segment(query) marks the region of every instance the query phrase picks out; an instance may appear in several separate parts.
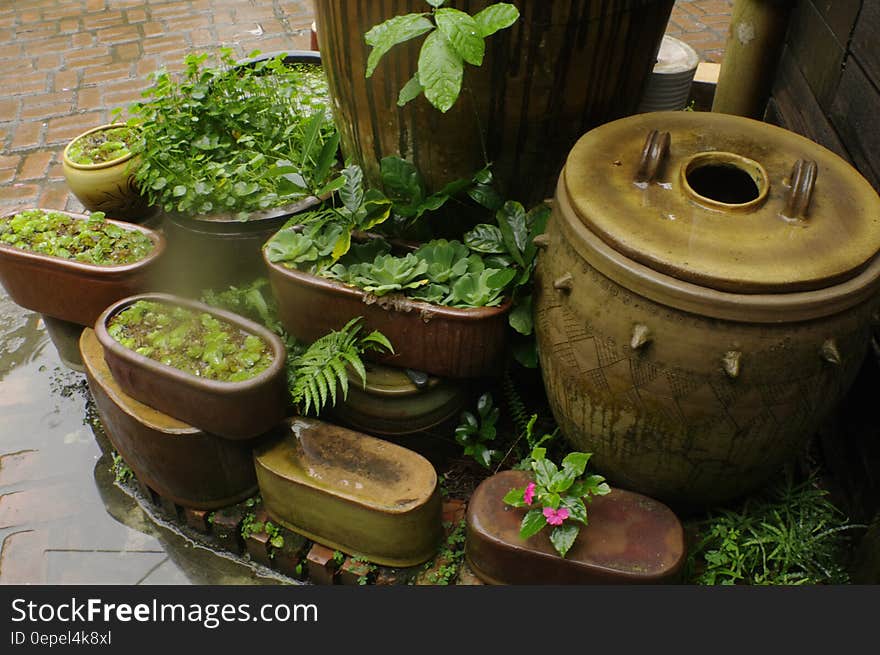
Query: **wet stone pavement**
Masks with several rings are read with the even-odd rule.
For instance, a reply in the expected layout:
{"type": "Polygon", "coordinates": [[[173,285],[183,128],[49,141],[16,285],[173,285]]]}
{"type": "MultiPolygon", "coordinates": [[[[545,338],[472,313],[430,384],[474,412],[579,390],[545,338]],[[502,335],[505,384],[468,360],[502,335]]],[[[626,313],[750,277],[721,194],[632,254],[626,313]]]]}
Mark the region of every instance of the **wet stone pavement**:
{"type": "MultiPolygon", "coordinates": [[[[115,484],[109,445],[91,411],[84,375],[64,367],[39,315],[19,308],[0,288],[0,584],[239,584],[276,583],[280,580],[268,570],[255,570],[203,547],[148,515],[134,498],[115,484]]],[[[257,49],[268,52],[308,49],[313,11],[310,0],[17,0],[0,3],[0,186],[0,214],[36,206],[81,212],[82,206],[66,188],[61,169],[61,151],[72,136],[110,120],[112,110],[140,99],[140,92],[149,85],[148,74],[162,67],[180,71],[185,54],[230,46],[240,58],[257,49]]],[[[690,43],[709,61],[721,61],[731,0],[678,0],[667,32],[690,43]]]]}

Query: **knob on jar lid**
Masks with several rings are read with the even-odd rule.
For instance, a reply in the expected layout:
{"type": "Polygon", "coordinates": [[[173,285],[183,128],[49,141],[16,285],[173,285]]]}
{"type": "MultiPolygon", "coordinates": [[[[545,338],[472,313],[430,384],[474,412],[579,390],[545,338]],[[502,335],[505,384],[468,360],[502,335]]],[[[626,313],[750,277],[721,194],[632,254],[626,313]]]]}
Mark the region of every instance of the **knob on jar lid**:
{"type": "Polygon", "coordinates": [[[630,117],[602,125],[583,136],[569,155],[560,185],[578,219],[611,248],[639,263],[679,280],[722,291],[750,294],[778,293],[821,289],[848,280],[864,269],[880,250],[880,198],[867,181],[842,158],[804,137],[759,121],[723,114],[692,112],[657,112],[630,117]]]}

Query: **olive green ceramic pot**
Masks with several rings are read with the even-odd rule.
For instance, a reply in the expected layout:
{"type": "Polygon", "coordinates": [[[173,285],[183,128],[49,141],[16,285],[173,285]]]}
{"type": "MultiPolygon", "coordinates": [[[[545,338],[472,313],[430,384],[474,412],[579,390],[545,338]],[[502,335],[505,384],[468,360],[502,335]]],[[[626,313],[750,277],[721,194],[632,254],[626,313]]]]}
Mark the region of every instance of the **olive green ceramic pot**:
{"type": "Polygon", "coordinates": [[[69,155],[71,148],[78,139],[97,133],[120,127],[120,124],[107,124],[92,129],[74,138],[65,148],[62,155],[62,169],[68,187],[88,211],[102,211],[110,218],[136,222],[141,222],[155,216],[157,210],[150,206],[146,196],[141,194],[134,180],[134,173],[139,161],[138,157],[130,152],[122,156],[105,162],[92,164],[83,164],[72,161],[69,155]]]}
{"type": "Polygon", "coordinates": [[[848,163],[809,140],[767,124],[722,114],[662,111],[611,122],[586,134],[572,151],[560,178],[547,234],[541,236],[536,288],[536,332],[543,378],[553,411],[566,438],[578,449],[595,453],[594,464],[616,484],[671,502],[701,506],[727,500],[760,486],[805,445],[821,421],[847,391],[867,351],[880,283],[880,197],[848,163]]]}
{"type": "MultiPolygon", "coordinates": [[[[425,0],[315,0],[315,5],[322,60],[326,70],[344,154],[361,165],[372,184],[380,183],[379,162],[384,156],[399,155],[413,162],[424,175],[430,190],[438,190],[450,181],[470,177],[489,162],[504,195],[530,204],[551,195],[564,160],[576,140],[589,128],[635,112],[652,69],[675,0],[511,0],[521,13],[516,24],[487,38],[485,58],[481,67],[466,66],[462,92],[456,104],[444,114],[420,97],[400,108],[397,103],[399,92],[415,73],[424,36],[388,51],[370,79],[364,77],[370,50],[363,36],[373,26],[397,15],[431,11],[425,0]]],[[[495,0],[451,0],[443,4],[475,15],[495,0]]]]}

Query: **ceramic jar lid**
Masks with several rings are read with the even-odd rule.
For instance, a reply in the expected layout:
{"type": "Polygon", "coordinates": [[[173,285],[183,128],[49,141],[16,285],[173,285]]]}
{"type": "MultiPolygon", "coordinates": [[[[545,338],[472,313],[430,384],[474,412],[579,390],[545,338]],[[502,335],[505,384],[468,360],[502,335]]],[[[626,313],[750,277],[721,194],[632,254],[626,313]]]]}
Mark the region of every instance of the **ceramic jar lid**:
{"type": "Polygon", "coordinates": [[[852,278],[868,266],[880,248],[880,198],[866,180],[843,159],[808,139],[774,126],[749,119],[722,114],[693,112],[657,112],[629,117],[600,126],[581,138],[568,157],[560,185],[579,221],[611,248],[636,262],[678,280],[721,291],[743,294],[771,294],[822,289],[852,278]]]}

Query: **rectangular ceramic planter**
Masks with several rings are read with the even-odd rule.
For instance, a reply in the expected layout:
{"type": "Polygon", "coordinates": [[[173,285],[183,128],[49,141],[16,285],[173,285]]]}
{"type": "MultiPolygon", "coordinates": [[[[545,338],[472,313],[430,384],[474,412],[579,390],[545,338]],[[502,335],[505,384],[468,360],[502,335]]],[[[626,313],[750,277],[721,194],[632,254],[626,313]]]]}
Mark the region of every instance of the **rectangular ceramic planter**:
{"type": "Polygon", "coordinates": [[[124,299],[108,307],[96,321],[95,332],[105,351],[105,358],[114,378],[122,390],[136,399],[160,411],[213,434],[232,439],[247,439],[263,434],[282,421],[287,412],[286,349],[279,337],[261,325],[230,312],[195,301],[166,294],[142,294],[124,299]],[[177,305],[193,311],[207,313],[265,341],[273,353],[273,363],[266,369],[247,381],[231,382],[203,379],[139,354],[116,341],[107,331],[108,322],[116,315],[139,300],[145,300],[177,305]]]}
{"type": "Polygon", "coordinates": [[[104,358],[104,350],[92,329],[83,330],[79,345],[90,390],[95,402],[101,422],[112,445],[134,472],[137,478],[162,496],[184,507],[201,510],[212,510],[230,505],[250,497],[256,490],[256,479],[252,457],[253,441],[232,441],[210,434],[158,411],[136,400],[124,392],[113,378],[104,358]]]}
{"type": "Polygon", "coordinates": [[[280,317],[286,329],[298,339],[311,342],[333,330],[340,329],[352,318],[363,316],[366,331],[379,330],[390,340],[395,350],[395,355],[366,354],[371,359],[392,366],[427,372],[441,377],[468,378],[496,375],[500,372],[506,342],[508,314],[511,308],[510,300],[500,307],[466,308],[452,308],[409,299],[397,294],[377,298],[340,282],[305,273],[268,261],[264,247],[263,254],[273,291],[278,301],[280,317]]]}
{"type": "Polygon", "coordinates": [[[545,585],[574,584],[667,584],[679,581],[686,554],[683,526],[673,512],[662,503],[637,493],[616,489],[606,496],[594,497],[587,507],[589,525],[583,527],[565,558],[559,556],[549,540],[550,526],[526,540],[519,539],[519,530],[526,508],[513,508],[502,501],[509,489],[525,487],[532,478],[529,473],[521,471],[503,471],[483,481],[471,497],[467,512],[466,558],[473,571],[484,581],[491,584],[545,585]]]}
{"type": "Polygon", "coordinates": [[[343,428],[311,419],[291,418],[276,438],[254,449],[254,460],[263,503],[272,520],[321,544],[386,566],[414,566],[432,558],[442,537],[441,505],[435,469],[426,459],[411,450],[343,428]]]}
{"type": "MultiPolygon", "coordinates": [[[[99,315],[111,304],[121,299],[150,289],[166,244],[164,237],[159,233],[141,226],[107,219],[107,222],[127,230],[140,232],[148,236],[155,245],[153,251],[142,260],[129,264],[103,266],[25,251],[6,244],[0,244],[0,282],[14,301],[24,308],[62,320],[89,327],[93,326],[99,315]]],[[[88,215],[66,212],[59,212],[80,220],[88,220],[88,215]]],[[[11,216],[18,212],[13,212],[3,217],[11,216]]]]}

